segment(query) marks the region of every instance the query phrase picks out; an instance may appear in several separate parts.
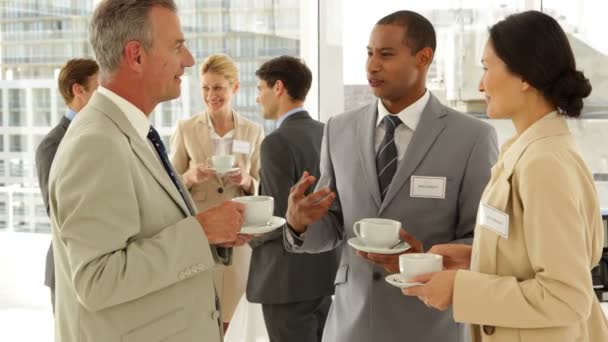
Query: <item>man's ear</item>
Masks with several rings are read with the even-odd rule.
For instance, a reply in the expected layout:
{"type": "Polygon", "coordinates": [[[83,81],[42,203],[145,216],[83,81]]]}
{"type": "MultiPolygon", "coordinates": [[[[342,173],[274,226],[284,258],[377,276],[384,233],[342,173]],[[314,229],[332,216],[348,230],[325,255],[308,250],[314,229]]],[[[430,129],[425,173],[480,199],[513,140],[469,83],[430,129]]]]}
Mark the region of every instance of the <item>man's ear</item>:
{"type": "Polygon", "coordinates": [[[274,85],[273,87],[273,91],[274,91],[276,96],[279,96],[284,93],[286,89],[285,88],[284,83],[281,81],[283,80],[277,80],[274,85]]]}
{"type": "Polygon", "coordinates": [[[73,83],[71,88],[72,94],[76,97],[83,94],[85,91],[85,87],[82,85],[77,83],[73,83]]]}
{"type": "Polygon", "coordinates": [[[124,57],[123,57],[126,61],[128,66],[134,70],[141,71],[141,68],[143,56],[143,48],[142,44],[138,41],[133,40],[126,43],[124,50],[124,57]]]}
{"type": "Polygon", "coordinates": [[[418,66],[428,68],[432,62],[434,54],[433,55],[433,50],[429,47],[425,47],[416,53],[416,58],[418,66]]]}

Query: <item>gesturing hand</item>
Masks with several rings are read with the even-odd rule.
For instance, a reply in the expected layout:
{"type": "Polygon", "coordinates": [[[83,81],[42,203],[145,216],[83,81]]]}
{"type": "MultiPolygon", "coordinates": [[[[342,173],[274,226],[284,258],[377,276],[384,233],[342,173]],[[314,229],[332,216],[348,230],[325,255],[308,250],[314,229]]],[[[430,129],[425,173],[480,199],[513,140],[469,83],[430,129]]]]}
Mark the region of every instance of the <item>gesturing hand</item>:
{"type": "Polygon", "coordinates": [[[305,191],[315,182],[315,177],[310,175],[305,171],[303,175],[298,183],[291,188],[288,201],[287,220],[289,224],[296,232],[300,233],[304,232],[309,224],[313,223],[326,215],[331,205],[336,198],[336,194],[331,191],[330,188],[326,187],[308,195],[305,195],[305,191]]]}

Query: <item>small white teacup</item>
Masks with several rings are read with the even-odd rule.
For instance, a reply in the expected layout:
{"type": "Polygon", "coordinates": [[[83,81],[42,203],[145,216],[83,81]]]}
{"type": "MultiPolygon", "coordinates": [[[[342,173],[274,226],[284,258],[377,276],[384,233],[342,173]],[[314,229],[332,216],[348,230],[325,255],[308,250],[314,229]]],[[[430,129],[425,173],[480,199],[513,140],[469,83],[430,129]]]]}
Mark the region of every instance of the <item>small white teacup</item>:
{"type": "Polygon", "coordinates": [[[263,225],[269,222],[273,215],[274,207],[274,201],[273,197],[267,196],[243,196],[234,198],[231,200],[236,202],[241,203],[245,206],[244,221],[243,226],[256,226],[263,225]]]}
{"type": "Polygon", "coordinates": [[[211,165],[215,168],[216,172],[221,173],[225,173],[233,167],[235,162],[235,158],[234,155],[215,155],[210,158],[211,162],[211,165]]]}
{"type": "Polygon", "coordinates": [[[403,254],[399,256],[399,261],[400,277],[402,281],[407,281],[419,275],[436,272],[443,270],[443,256],[430,253],[412,253],[408,254],[403,254]]]}
{"type": "Polygon", "coordinates": [[[361,239],[363,243],[367,246],[378,248],[389,248],[398,243],[400,238],[399,234],[401,226],[401,222],[388,219],[374,218],[366,218],[354,223],[353,229],[356,236],[361,239]]]}

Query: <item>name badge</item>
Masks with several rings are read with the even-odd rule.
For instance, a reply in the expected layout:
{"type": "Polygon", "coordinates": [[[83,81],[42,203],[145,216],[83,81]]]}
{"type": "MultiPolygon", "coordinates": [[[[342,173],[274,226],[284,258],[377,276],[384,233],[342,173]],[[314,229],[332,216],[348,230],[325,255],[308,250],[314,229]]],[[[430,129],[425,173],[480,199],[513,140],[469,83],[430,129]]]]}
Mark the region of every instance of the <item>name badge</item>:
{"type": "Polygon", "coordinates": [[[437,177],[415,176],[411,176],[410,193],[410,197],[430,198],[434,198],[445,199],[446,181],[446,177],[437,177]]]}
{"type": "Polygon", "coordinates": [[[238,140],[233,140],[232,148],[232,152],[235,153],[249,154],[250,152],[250,143],[246,141],[238,140]]]}
{"type": "Polygon", "coordinates": [[[479,222],[483,227],[493,231],[504,238],[508,240],[509,228],[509,215],[503,212],[484,203],[481,203],[479,210],[479,222]]]}

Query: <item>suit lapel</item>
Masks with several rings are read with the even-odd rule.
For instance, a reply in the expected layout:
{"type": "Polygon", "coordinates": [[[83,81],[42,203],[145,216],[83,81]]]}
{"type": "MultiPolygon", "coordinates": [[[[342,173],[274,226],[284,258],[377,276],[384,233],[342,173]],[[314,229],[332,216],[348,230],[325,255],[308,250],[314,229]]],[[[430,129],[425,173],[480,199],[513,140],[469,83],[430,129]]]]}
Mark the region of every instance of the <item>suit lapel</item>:
{"type": "Polygon", "coordinates": [[[425,157],[436,139],[446,126],[440,118],[445,115],[445,109],[431,93],[428,103],[423,111],[418,125],[409,143],[403,159],[399,164],[387,194],[382,204],[380,212],[386,208],[391,201],[398,193],[417,167],[425,157]]]}
{"type": "Polygon", "coordinates": [[[365,178],[365,184],[369,185],[369,190],[377,207],[380,207],[382,202],[381,200],[377,175],[375,157],[375,135],[377,115],[377,104],[375,103],[363,109],[363,111],[358,119],[357,135],[361,140],[358,150],[365,178]]]}
{"type": "Polygon", "coordinates": [[[168,175],[159,159],[153,151],[151,146],[138,135],[134,128],[128,120],[125,114],[111,101],[99,93],[95,93],[90,102],[96,108],[111,119],[117,126],[128,138],[132,149],[134,153],[150,173],[165,190],[168,194],[180,207],[185,214],[189,216],[190,212],[187,205],[168,175]]]}

